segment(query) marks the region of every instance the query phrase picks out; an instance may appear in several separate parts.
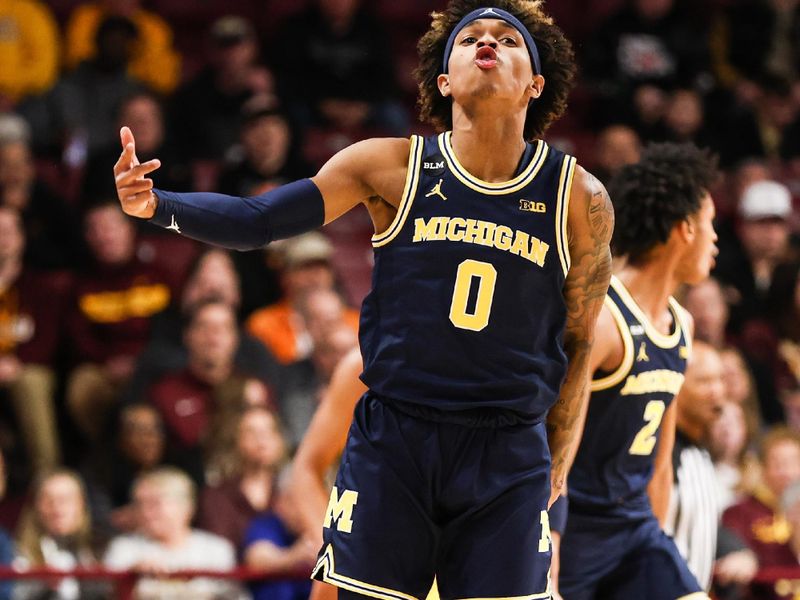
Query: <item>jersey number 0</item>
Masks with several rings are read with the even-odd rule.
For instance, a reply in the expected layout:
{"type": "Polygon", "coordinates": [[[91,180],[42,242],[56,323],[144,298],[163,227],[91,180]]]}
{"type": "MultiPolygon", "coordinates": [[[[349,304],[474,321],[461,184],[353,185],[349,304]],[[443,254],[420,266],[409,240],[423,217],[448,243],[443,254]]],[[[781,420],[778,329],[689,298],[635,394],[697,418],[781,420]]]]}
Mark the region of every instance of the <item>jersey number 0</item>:
{"type": "Polygon", "coordinates": [[[458,265],[449,317],[452,323],[458,328],[476,331],[480,331],[488,325],[494,293],[497,275],[495,268],[491,264],[470,259],[466,259],[458,265]],[[469,311],[470,295],[477,279],[477,290],[475,303],[473,308],[469,311]]]}

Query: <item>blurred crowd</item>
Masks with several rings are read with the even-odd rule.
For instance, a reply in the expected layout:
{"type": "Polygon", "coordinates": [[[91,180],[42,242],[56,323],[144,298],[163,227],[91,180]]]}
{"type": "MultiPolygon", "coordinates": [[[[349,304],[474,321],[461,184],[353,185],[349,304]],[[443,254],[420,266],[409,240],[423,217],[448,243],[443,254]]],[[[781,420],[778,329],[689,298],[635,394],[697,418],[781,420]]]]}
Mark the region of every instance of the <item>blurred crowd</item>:
{"type": "MultiPolygon", "coordinates": [[[[337,149],[364,137],[432,132],[415,120],[414,43],[444,0],[219,0],[0,0],[0,443],[5,497],[0,506],[0,564],[137,568],[154,575],[170,569],[250,566],[266,572],[310,568],[316,552],[285,493],[292,458],[340,358],[357,345],[358,307],[370,283],[371,223],[365,211],[355,211],[325,229],[254,252],[232,253],[206,247],[122,215],[116,200],[112,168],[119,154],[118,127],[131,126],[141,161],[158,156],[164,165],[153,175],[157,188],[251,195],[314,173],[337,149]]],[[[547,6],[575,44],[581,71],[568,114],[548,134],[548,142],[569,152],[605,182],[649,141],[692,141],[717,152],[724,175],[712,191],[717,207],[720,254],[712,278],[681,295],[696,322],[696,334],[718,353],[717,385],[697,388],[713,409],[699,442],[714,460],[725,527],[745,542],[763,566],[797,566],[800,553],[800,81],[800,0],[558,0],[547,6]]],[[[305,598],[307,582],[242,586],[197,579],[188,590],[155,578],[140,584],[141,597],[305,598]]],[[[103,584],[66,581],[0,587],[0,598],[107,598],[103,584]]]]}

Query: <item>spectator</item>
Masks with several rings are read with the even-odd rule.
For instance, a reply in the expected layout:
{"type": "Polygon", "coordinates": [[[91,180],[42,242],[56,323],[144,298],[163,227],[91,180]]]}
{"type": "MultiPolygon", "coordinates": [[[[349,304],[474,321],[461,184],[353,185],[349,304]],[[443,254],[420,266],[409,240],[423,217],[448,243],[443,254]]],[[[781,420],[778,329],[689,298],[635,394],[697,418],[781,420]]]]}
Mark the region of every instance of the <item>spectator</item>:
{"type": "Polygon", "coordinates": [[[89,208],[84,219],[85,236],[94,260],[77,277],[67,324],[74,358],[78,365],[69,376],[66,393],[67,406],[74,421],[89,440],[96,440],[104,429],[108,411],[116,403],[120,389],[132,374],[136,358],[147,342],[152,317],[170,305],[172,294],[170,282],[155,265],[145,264],[135,256],[135,233],[133,223],[125,217],[117,204],[106,203],[89,208]]]}
{"type": "Polygon", "coordinates": [[[678,85],[693,86],[703,83],[708,67],[708,52],[705,35],[697,26],[699,21],[690,19],[680,11],[674,0],[627,0],[598,30],[586,46],[583,61],[586,78],[597,87],[602,104],[600,111],[606,119],[629,115],[644,138],[649,139],[649,134],[664,114],[667,104],[667,93],[678,85]]]}
{"type": "Polygon", "coordinates": [[[763,73],[773,73],[788,79],[797,79],[800,74],[800,4],[795,0],[746,0],[727,5],[727,9],[721,13],[712,27],[710,41],[715,72],[718,80],[727,88],[734,90],[740,103],[753,103],[757,95],[757,80],[763,73]]]}
{"type": "Polygon", "coordinates": [[[22,118],[18,117],[18,135],[0,136],[0,204],[18,211],[22,217],[27,239],[26,247],[25,264],[40,269],[52,269],[76,267],[83,255],[78,223],[63,199],[57,196],[36,174],[33,155],[29,143],[29,128],[22,118]]]}
{"type": "Polygon", "coordinates": [[[286,116],[281,110],[263,103],[258,103],[246,109],[240,134],[240,140],[244,155],[242,160],[227,167],[220,177],[219,192],[239,196],[248,196],[260,194],[275,186],[290,182],[310,175],[310,168],[297,155],[298,150],[293,141],[293,134],[286,116]]]}
{"type": "Polygon", "coordinates": [[[288,366],[286,370],[286,388],[281,404],[281,414],[287,429],[291,447],[296,448],[308,427],[338,362],[352,349],[358,346],[356,334],[346,322],[346,315],[341,297],[333,290],[321,288],[308,293],[300,304],[300,312],[309,333],[312,347],[312,352],[310,357],[288,366]]]}
{"type": "Polygon", "coordinates": [[[622,166],[639,162],[641,147],[641,143],[637,133],[627,125],[615,124],[604,128],[599,134],[595,146],[595,165],[594,172],[599,179],[607,184],[622,166]]]}
{"type": "Polygon", "coordinates": [[[695,324],[694,338],[708,343],[719,350],[726,345],[726,329],[728,322],[729,311],[720,283],[712,276],[702,282],[690,287],[686,290],[683,304],[692,316],[695,324]]]}
{"type": "Polygon", "coordinates": [[[800,435],[800,383],[798,386],[792,389],[788,389],[784,391],[781,399],[786,418],[786,423],[789,429],[800,435]]]}
{"type": "MultiPolygon", "coordinates": [[[[188,83],[181,86],[174,97],[172,122],[175,126],[176,138],[182,142],[181,154],[191,159],[209,159],[221,161],[229,157],[232,148],[236,145],[242,111],[246,103],[255,96],[266,100],[274,99],[273,91],[274,83],[270,71],[259,62],[259,46],[253,26],[248,20],[238,16],[227,16],[219,19],[211,26],[209,38],[209,66],[188,83]]],[[[296,40],[291,47],[298,48],[296,40]]]]}
{"type": "Polygon", "coordinates": [[[800,438],[794,433],[783,427],[776,427],[761,439],[760,458],[762,463],[763,485],[759,486],[743,501],[727,509],[723,515],[722,521],[724,525],[739,535],[758,557],[760,568],[779,566],[797,566],[798,559],[791,546],[791,528],[780,506],[781,498],[790,485],[800,480],[800,438]]]}
{"type": "Polygon", "coordinates": [[[790,544],[793,552],[799,563],[800,561],[800,482],[793,482],[784,492],[781,499],[781,506],[782,510],[786,515],[792,532],[790,544]]]}
{"type": "Polygon", "coordinates": [[[232,542],[237,549],[241,548],[246,528],[252,519],[271,508],[274,501],[273,494],[277,473],[286,455],[286,446],[277,417],[271,410],[263,407],[251,407],[242,412],[234,422],[232,439],[227,439],[227,447],[222,447],[211,461],[222,479],[217,485],[205,488],[201,495],[198,523],[200,527],[225,538],[232,542]]]}
{"type": "Polygon", "coordinates": [[[48,6],[38,0],[0,0],[0,22],[2,26],[3,34],[0,40],[0,79],[0,112],[7,110],[26,96],[46,92],[55,82],[58,72],[59,33],[57,24],[48,6]]]}
{"type": "MultiPolygon", "coordinates": [[[[17,564],[21,567],[48,567],[59,570],[70,570],[80,567],[91,567],[97,565],[93,542],[90,518],[83,484],[78,475],[69,470],[57,470],[39,478],[33,488],[32,503],[23,517],[18,533],[17,564]]],[[[106,598],[109,592],[103,583],[68,578],[62,580],[56,579],[49,582],[28,581],[17,583],[14,595],[15,600],[50,598],[58,600],[89,600],[106,598]]]]}
{"type": "Polygon", "coordinates": [[[763,158],[775,163],[792,157],[797,150],[797,142],[791,138],[790,126],[797,120],[798,108],[791,81],[784,78],[764,73],[760,78],[753,92],[754,96],[752,103],[716,111],[724,117],[719,120],[718,127],[727,126],[724,131],[723,143],[720,147],[722,165],[730,166],[744,159],[755,157],[763,158]]]}
{"type": "Polygon", "coordinates": [[[15,211],[0,206],[0,397],[7,394],[15,413],[21,436],[24,441],[33,472],[37,474],[55,467],[60,463],[59,435],[56,426],[56,414],[54,401],[55,375],[53,368],[58,344],[66,290],[64,281],[51,275],[46,276],[22,267],[25,239],[19,216],[15,211]]]}
{"type": "Polygon", "coordinates": [[[392,100],[396,88],[395,69],[383,24],[369,11],[361,0],[315,0],[306,11],[288,22],[283,29],[284,35],[276,41],[275,48],[293,48],[277,65],[282,93],[290,107],[297,110],[302,122],[312,121],[343,128],[355,128],[370,125],[384,128],[394,135],[406,136],[408,128],[408,118],[404,110],[392,100]]]}
{"type": "Polygon", "coordinates": [[[88,155],[110,144],[118,138],[115,115],[117,108],[123,99],[140,89],[140,84],[128,76],[127,72],[139,34],[135,25],[127,18],[120,16],[106,16],[96,29],[95,42],[98,50],[95,56],[82,62],[72,71],[63,76],[50,93],[37,104],[27,107],[25,113],[33,128],[35,146],[49,150],[64,151],[63,160],[72,167],[82,167],[88,155]]]}
{"type": "Polygon", "coordinates": [[[149,401],[157,408],[165,424],[169,443],[176,451],[182,465],[199,483],[204,480],[203,458],[208,449],[210,435],[215,429],[215,421],[229,413],[250,405],[265,405],[272,400],[264,383],[235,371],[234,356],[238,343],[237,325],[232,307],[221,301],[212,299],[200,303],[188,312],[184,338],[188,360],[185,368],[166,373],[153,385],[148,394],[149,401]]]}
{"type": "MultiPolygon", "coordinates": [[[[298,312],[298,304],[305,295],[314,289],[334,289],[335,277],[331,262],[332,248],[327,239],[320,233],[310,232],[286,242],[281,280],[285,296],[283,300],[254,312],[247,321],[248,331],[263,342],[276,358],[284,365],[309,357],[312,347],[311,341],[301,316],[298,312]]],[[[348,308],[345,312],[345,319],[355,332],[358,328],[358,312],[348,308]]]]}
{"type": "Polygon", "coordinates": [[[741,251],[737,254],[721,255],[715,274],[736,296],[731,312],[733,331],[739,331],[747,319],[764,316],[768,291],[775,267],[790,256],[790,226],[788,220],[792,210],[790,191],[783,185],[774,181],[759,181],[745,189],[738,206],[739,220],[738,235],[741,242],[741,251]]]}
{"type": "Polygon", "coordinates": [[[710,453],[714,462],[718,495],[718,505],[722,511],[740,500],[747,489],[745,482],[745,469],[752,466],[746,463],[749,438],[747,426],[741,405],[731,401],[723,402],[719,417],[710,425],[708,441],[710,453]]]}
{"type": "Polygon", "coordinates": [[[678,88],[671,92],[668,99],[662,124],[662,130],[659,135],[663,140],[678,143],[690,142],[700,147],[713,147],[717,152],[720,146],[706,126],[705,111],[701,94],[697,90],[690,88],[678,88]]]}
{"type": "MultiPolygon", "coordinates": [[[[150,92],[142,90],[134,93],[121,102],[116,115],[116,130],[125,125],[129,126],[136,137],[136,152],[143,162],[158,157],[162,162],[163,167],[151,175],[155,186],[162,189],[184,189],[190,187],[191,183],[189,168],[177,154],[176,148],[168,141],[162,105],[159,99],[150,92]]],[[[115,193],[113,167],[119,156],[119,143],[116,139],[112,145],[105,147],[90,155],[84,172],[82,200],[91,203],[115,193]]]]}
{"type": "MultiPolygon", "coordinates": [[[[14,545],[12,540],[8,533],[4,528],[0,527],[0,565],[7,567],[10,566],[14,557],[14,545]]],[[[6,488],[6,473],[5,460],[1,452],[0,455],[0,501],[5,496],[6,488]]],[[[0,584],[0,600],[9,600],[12,598],[13,582],[4,582],[0,584]]]]}
{"type": "Polygon", "coordinates": [[[166,454],[164,428],[159,413],[150,405],[141,403],[125,406],[119,413],[116,425],[110,433],[106,450],[92,455],[86,467],[89,498],[95,529],[101,537],[108,538],[113,534],[132,531],[136,528],[135,508],[132,503],[131,492],[132,482],[141,474],[170,462],[166,454]]]}
{"type": "MultiPolygon", "coordinates": [[[[284,474],[279,481],[274,510],[256,517],[248,526],[244,539],[244,565],[268,574],[292,574],[296,577],[299,572],[310,572],[315,562],[318,546],[309,539],[297,535],[300,530],[299,515],[286,488],[288,476],[284,474]]],[[[304,600],[309,597],[310,581],[305,579],[298,581],[278,581],[251,585],[252,600],[304,600]]]]}
{"type": "Polygon", "coordinates": [[[138,533],[119,536],[112,541],[104,557],[105,567],[115,570],[137,569],[163,578],[140,580],[136,588],[137,598],[168,598],[172,600],[210,600],[214,598],[236,599],[241,597],[238,586],[229,582],[206,579],[194,579],[190,581],[171,581],[163,577],[173,570],[211,570],[223,572],[233,569],[236,564],[234,549],[230,542],[208,532],[190,528],[195,506],[195,489],[191,479],[181,471],[173,468],[163,467],[139,477],[134,484],[133,495],[139,521],[138,533]]]}
{"type": "Polygon", "coordinates": [[[718,503],[714,465],[705,446],[710,426],[718,418],[724,402],[724,387],[722,379],[722,363],[716,350],[704,342],[696,341],[686,370],[684,383],[677,396],[676,435],[673,453],[673,463],[675,482],[671,498],[666,531],[675,538],[675,543],[702,587],[706,589],[710,586],[717,539],[717,526],[720,513],[718,503]]]}
{"type": "Polygon", "coordinates": [[[725,392],[725,399],[741,406],[744,415],[748,439],[754,441],[760,436],[762,429],[762,420],[760,410],[760,404],[753,375],[742,354],[737,348],[730,346],[720,349],[720,355],[723,365],[723,369],[725,392]]]}
{"type": "Polygon", "coordinates": [[[78,66],[81,62],[95,58],[102,52],[96,41],[96,33],[102,22],[108,16],[119,16],[130,20],[135,26],[138,33],[137,41],[132,51],[132,59],[128,67],[128,74],[158,92],[164,94],[171,93],[177,85],[180,77],[181,59],[173,47],[172,32],[168,23],[155,13],[142,8],[140,0],[99,0],[86,2],[77,6],[71,14],[66,26],[65,61],[67,68],[72,69],[78,66]]]}
{"type": "Polygon", "coordinates": [[[773,331],[775,332],[775,356],[771,360],[777,389],[779,395],[800,385],[800,262],[782,264],[776,268],[769,295],[769,309],[773,331]]]}
{"type": "MultiPolygon", "coordinates": [[[[241,303],[240,283],[230,254],[221,249],[208,248],[199,255],[190,269],[181,296],[179,306],[174,305],[154,318],[150,341],[138,360],[134,376],[124,395],[126,401],[131,402],[141,401],[152,384],[165,373],[186,368],[187,354],[183,341],[184,316],[194,307],[211,300],[222,301],[236,311],[241,303]]],[[[234,359],[236,371],[249,374],[268,383],[280,396],[281,384],[280,367],[262,343],[238,326],[239,342],[234,359]]]]}

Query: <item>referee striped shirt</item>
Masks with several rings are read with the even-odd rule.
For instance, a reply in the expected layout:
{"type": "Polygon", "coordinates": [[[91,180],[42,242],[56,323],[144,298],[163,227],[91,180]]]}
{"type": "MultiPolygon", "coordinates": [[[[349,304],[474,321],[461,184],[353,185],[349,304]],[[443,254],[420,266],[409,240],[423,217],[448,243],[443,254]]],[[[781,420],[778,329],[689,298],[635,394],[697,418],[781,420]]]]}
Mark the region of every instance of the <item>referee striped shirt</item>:
{"type": "Polygon", "coordinates": [[[666,532],[672,536],[681,554],[687,561],[690,570],[704,589],[709,590],[712,579],[717,540],[717,535],[720,512],[714,465],[708,452],[694,443],[679,430],[677,430],[673,455],[673,463],[675,482],[671,498],[666,527],[666,532]]]}

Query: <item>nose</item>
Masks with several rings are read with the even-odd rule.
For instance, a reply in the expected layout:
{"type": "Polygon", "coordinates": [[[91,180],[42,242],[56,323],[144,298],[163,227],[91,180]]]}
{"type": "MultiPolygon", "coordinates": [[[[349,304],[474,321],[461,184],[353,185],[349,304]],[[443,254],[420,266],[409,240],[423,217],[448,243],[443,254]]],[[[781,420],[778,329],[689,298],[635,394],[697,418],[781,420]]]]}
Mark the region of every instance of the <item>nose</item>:
{"type": "Polygon", "coordinates": [[[498,43],[494,37],[490,33],[486,32],[477,43],[477,47],[479,48],[484,46],[488,46],[494,48],[492,49],[497,49],[498,43]]]}

